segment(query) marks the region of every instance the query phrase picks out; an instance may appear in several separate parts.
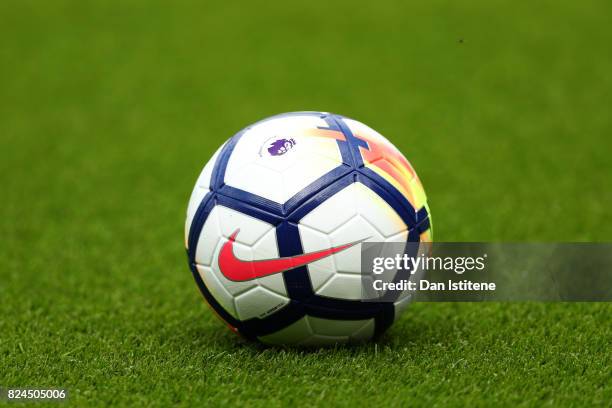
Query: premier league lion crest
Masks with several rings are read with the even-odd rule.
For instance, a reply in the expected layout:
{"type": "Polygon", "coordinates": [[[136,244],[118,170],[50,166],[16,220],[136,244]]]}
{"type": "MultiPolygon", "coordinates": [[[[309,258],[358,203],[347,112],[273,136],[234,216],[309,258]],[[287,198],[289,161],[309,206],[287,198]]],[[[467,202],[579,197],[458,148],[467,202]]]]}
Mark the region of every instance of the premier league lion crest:
{"type": "Polygon", "coordinates": [[[290,139],[284,138],[275,138],[270,141],[266,143],[266,149],[268,153],[272,156],[280,156],[285,154],[291,150],[296,144],[295,139],[291,138],[290,139]]]}

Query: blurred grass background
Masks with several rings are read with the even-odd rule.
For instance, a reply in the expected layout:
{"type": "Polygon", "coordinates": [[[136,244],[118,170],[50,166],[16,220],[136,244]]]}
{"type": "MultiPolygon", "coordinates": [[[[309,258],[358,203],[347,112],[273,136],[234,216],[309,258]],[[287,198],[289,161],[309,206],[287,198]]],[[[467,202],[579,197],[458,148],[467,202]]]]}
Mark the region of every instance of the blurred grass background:
{"type": "Polygon", "coordinates": [[[383,1],[359,4],[347,1],[292,3],[272,1],[230,2],[160,1],[6,1],[0,3],[0,192],[0,386],[55,386],[68,388],[75,405],[251,402],[256,405],[330,403],[349,406],[356,403],[446,405],[596,405],[611,400],[609,304],[415,304],[381,342],[357,348],[311,352],[262,350],[234,339],[202,304],[185,262],[182,233],[185,207],[197,174],[219,144],[245,125],[275,113],[299,110],[331,111],[361,120],[383,133],[403,151],[418,171],[428,194],[438,241],[609,241],[612,236],[611,142],[612,30],[608,22],[612,6],[604,1],[471,2],[466,3],[383,1]]]}

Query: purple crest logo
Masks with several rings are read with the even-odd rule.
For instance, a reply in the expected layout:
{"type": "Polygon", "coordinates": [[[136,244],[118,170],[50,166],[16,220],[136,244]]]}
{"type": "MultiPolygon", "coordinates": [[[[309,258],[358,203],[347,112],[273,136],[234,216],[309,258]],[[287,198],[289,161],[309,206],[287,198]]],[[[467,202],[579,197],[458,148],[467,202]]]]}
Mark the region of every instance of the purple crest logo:
{"type": "Polygon", "coordinates": [[[267,148],[268,153],[273,156],[279,156],[283,155],[292,149],[296,144],[295,140],[292,138],[288,139],[284,138],[276,139],[269,144],[267,148]]]}

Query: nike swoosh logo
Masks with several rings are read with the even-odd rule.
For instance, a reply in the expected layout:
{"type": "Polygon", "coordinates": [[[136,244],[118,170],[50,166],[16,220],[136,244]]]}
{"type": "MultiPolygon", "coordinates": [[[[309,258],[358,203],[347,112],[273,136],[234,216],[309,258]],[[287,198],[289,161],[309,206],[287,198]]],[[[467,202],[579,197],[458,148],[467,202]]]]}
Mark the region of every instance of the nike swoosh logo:
{"type": "Polygon", "coordinates": [[[218,265],[221,272],[227,279],[234,281],[242,282],[280,273],[309,264],[345,250],[364,241],[362,240],[322,250],[295,256],[274,259],[247,261],[238,259],[234,253],[233,249],[235,240],[239,230],[238,228],[223,245],[220,251],[218,261],[218,265]]]}

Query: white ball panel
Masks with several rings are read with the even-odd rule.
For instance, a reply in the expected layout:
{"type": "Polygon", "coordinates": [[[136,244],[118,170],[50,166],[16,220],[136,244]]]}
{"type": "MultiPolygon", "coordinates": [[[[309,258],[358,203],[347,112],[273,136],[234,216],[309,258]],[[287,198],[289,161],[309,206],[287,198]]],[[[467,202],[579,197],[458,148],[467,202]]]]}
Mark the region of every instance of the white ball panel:
{"type": "Polygon", "coordinates": [[[356,300],[361,300],[364,296],[362,286],[362,277],[359,275],[342,274],[336,273],[316,292],[318,295],[333,298],[356,300]]]}
{"type": "Polygon", "coordinates": [[[225,181],[227,185],[261,196],[279,203],[283,203],[313,182],[342,163],[340,152],[335,138],[312,136],[309,132],[328,125],[317,114],[307,115],[276,117],[256,124],[244,132],[234,149],[226,170],[225,181]],[[296,143],[287,153],[277,156],[265,155],[267,143],[276,138],[293,138],[296,143]]]}
{"type": "Polygon", "coordinates": [[[404,233],[404,242],[407,237],[407,227],[392,207],[386,202],[371,190],[360,184],[368,193],[364,192],[356,201],[357,210],[361,217],[365,219],[383,237],[382,241],[392,237],[396,237],[400,233],[404,233]]]}
{"type": "Polygon", "coordinates": [[[301,220],[299,225],[304,225],[325,233],[331,233],[357,214],[361,215],[385,237],[390,237],[408,229],[391,206],[365,185],[361,183],[353,183],[331,197],[301,220]]]}
{"type": "MultiPolygon", "coordinates": [[[[220,205],[212,209],[218,211],[217,217],[219,222],[220,230],[223,237],[228,238],[235,232],[239,230],[236,240],[236,244],[241,244],[245,246],[251,247],[255,246],[258,241],[262,240],[265,235],[269,233],[274,233],[274,226],[258,219],[229,208],[220,205]]],[[[275,243],[273,247],[266,250],[262,245],[258,251],[273,251],[264,254],[278,257],[278,250],[275,243]]]]}
{"type": "Polygon", "coordinates": [[[301,146],[297,148],[298,152],[293,159],[295,160],[292,166],[282,172],[283,197],[279,200],[274,200],[283,203],[298,193],[306,187],[337,167],[342,163],[340,154],[335,140],[323,140],[318,143],[334,143],[333,148],[338,151],[338,156],[336,160],[330,159],[314,152],[310,153],[306,151],[300,150],[301,146]]]}
{"type": "Polygon", "coordinates": [[[261,287],[256,287],[240,295],[235,298],[235,305],[239,319],[245,320],[257,317],[262,318],[271,313],[281,309],[283,307],[289,303],[289,299],[274,293],[261,287]]]}
{"type": "Polygon", "coordinates": [[[300,235],[302,232],[302,228],[307,227],[325,234],[329,234],[346,223],[357,214],[357,210],[355,206],[355,200],[359,198],[356,193],[358,186],[363,184],[353,183],[340,191],[329,198],[299,221],[300,235]]]}
{"type": "Polygon", "coordinates": [[[238,171],[227,172],[225,176],[225,183],[231,186],[266,198],[279,203],[283,203],[287,194],[284,189],[282,172],[270,169],[256,162],[246,163],[238,171]]]}
{"type": "MultiPolygon", "coordinates": [[[[344,224],[330,234],[330,238],[334,247],[358,240],[363,240],[366,242],[380,242],[384,241],[384,237],[378,233],[376,229],[360,216],[356,215],[344,224]]],[[[333,255],[336,266],[336,272],[340,273],[361,274],[361,246],[357,245],[333,255]]]]}

